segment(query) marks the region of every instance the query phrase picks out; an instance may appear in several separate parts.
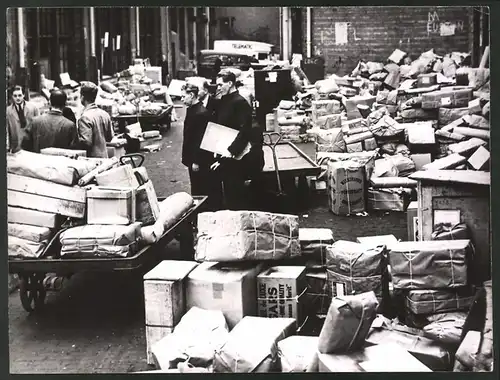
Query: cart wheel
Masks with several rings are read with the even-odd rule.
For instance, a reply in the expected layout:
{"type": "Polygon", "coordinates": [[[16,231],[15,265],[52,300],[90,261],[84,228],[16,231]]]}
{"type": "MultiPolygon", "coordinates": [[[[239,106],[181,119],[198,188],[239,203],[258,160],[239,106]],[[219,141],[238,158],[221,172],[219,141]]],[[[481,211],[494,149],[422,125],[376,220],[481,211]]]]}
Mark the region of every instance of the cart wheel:
{"type": "Polygon", "coordinates": [[[20,275],[20,297],[23,308],[28,312],[33,312],[39,310],[43,307],[45,299],[46,293],[43,284],[44,274],[33,274],[29,275],[20,275]]]}

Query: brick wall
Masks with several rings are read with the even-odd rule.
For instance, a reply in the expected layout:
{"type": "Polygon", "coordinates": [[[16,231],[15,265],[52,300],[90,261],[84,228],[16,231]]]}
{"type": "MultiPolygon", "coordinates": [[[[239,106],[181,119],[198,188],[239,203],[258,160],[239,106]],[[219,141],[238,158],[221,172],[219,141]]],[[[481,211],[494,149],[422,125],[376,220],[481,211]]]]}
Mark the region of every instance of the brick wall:
{"type": "MultiPolygon", "coordinates": [[[[385,62],[394,49],[398,48],[406,52],[414,59],[423,52],[433,48],[437,54],[444,54],[453,51],[467,52],[471,50],[472,44],[472,8],[462,7],[316,7],[311,10],[312,14],[312,53],[322,55],[325,59],[325,70],[327,74],[335,73],[339,75],[350,73],[360,59],[385,62]],[[347,23],[347,44],[337,44],[335,32],[337,23],[347,23]],[[455,26],[454,35],[441,36],[441,23],[450,23],[455,26]]],[[[306,20],[304,16],[304,50],[306,46],[306,20]]]]}

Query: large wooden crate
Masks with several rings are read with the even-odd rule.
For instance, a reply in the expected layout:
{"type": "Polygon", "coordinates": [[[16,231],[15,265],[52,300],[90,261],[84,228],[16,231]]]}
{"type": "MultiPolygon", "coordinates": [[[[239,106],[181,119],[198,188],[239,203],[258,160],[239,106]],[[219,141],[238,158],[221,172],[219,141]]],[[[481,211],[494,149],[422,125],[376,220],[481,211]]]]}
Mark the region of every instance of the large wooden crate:
{"type": "Polygon", "coordinates": [[[418,181],[418,233],[422,240],[431,240],[434,224],[435,212],[439,210],[460,211],[460,221],[468,226],[475,251],[470,273],[472,277],[470,283],[481,284],[485,281],[491,279],[491,235],[490,212],[490,173],[458,170],[437,170],[435,171],[421,171],[414,173],[409,177],[418,181]]]}

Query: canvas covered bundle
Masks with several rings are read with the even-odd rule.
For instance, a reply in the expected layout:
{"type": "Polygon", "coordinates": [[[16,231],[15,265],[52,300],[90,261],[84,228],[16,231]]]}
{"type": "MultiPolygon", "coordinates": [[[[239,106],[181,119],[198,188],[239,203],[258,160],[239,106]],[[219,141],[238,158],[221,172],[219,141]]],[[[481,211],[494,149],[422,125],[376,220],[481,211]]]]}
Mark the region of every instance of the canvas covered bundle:
{"type": "Polygon", "coordinates": [[[369,210],[390,211],[397,211],[402,212],[406,211],[411,199],[412,190],[408,188],[400,188],[369,188],[367,198],[367,207],[369,210]]]}
{"type": "Polygon", "coordinates": [[[365,339],[376,316],[376,310],[378,306],[378,302],[373,292],[369,292],[356,295],[333,298],[325,321],[319,336],[318,351],[325,354],[336,353],[345,353],[358,350],[364,346],[365,339]]]}
{"type": "Polygon", "coordinates": [[[228,338],[224,344],[215,352],[214,365],[214,372],[219,373],[252,373],[281,372],[277,343],[289,336],[295,334],[295,328],[296,320],[292,318],[266,318],[247,316],[242,319],[233,329],[229,334],[228,338]]]}
{"type": "Polygon", "coordinates": [[[331,246],[327,248],[327,274],[329,291],[332,297],[336,297],[348,295],[358,294],[371,291],[380,299],[383,293],[384,265],[385,261],[384,257],[385,251],[385,246],[369,247],[362,244],[348,241],[339,240],[331,246]]]}
{"type": "Polygon", "coordinates": [[[141,233],[141,223],[134,223],[129,225],[85,225],[71,228],[61,233],[59,238],[61,243],[61,257],[69,258],[78,257],[126,257],[134,253],[137,248],[137,244],[140,239],[141,233]]]}
{"type": "Polygon", "coordinates": [[[198,218],[198,242],[196,250],[196,261],[230,261],[253,260],[276,260],[300,256],[299,229],[298,217],[293,215],[271,213],[255,211],[237,211],[221,210],[223,211],[201,213],[198,218]]]}
{"type": "Polygon", "coordinates": [[[405,298],[406,307],[414,314],[419,315],[432,314],[456,311],[468,311],[474,301],[475,290],[470,287],[463,287],[465,288],[451,289],[434,289],[412,290],[408,292],[405,298]]]}
{"type": "Polygon", "coordinates": [[[8,256],[14,258],[24,258],[31,259],[38,258],[44,251],[47,245],[47,241],[35,242],[28,240],[12,236],[8,236],[8,256]]]}
{"type": "Polygon", "coordinates": [[[389,257],[393,284],[395,289],[426,289],[457,288],[462,287],[467,285],[467,260],[471,252],[472,248],[470,240],[442,240],[438,241],[399,242],[391,246],[389,257]]]}

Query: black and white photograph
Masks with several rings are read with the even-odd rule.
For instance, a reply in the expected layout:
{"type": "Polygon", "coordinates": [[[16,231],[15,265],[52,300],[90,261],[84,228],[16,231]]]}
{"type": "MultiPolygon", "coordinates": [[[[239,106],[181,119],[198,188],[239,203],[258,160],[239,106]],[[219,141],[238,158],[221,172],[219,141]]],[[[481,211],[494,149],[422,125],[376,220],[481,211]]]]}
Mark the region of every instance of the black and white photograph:
{"type": "Polygon", "coordinates": [[[6,206],[8,362],[10,374],[128,374],[350,372],[494,372],[491,203],[490,72],[490,6],[143,6],[80,6],[6,7],[6,206]]]}

